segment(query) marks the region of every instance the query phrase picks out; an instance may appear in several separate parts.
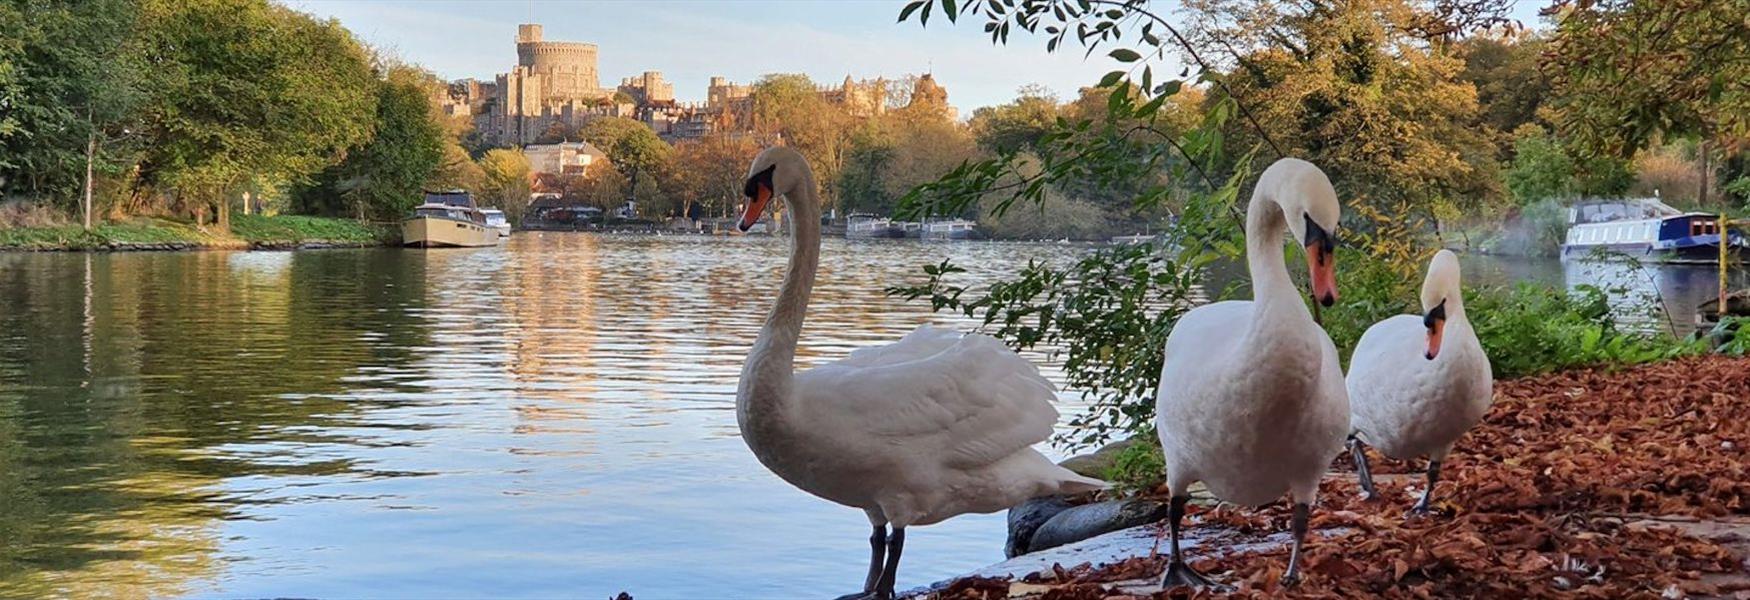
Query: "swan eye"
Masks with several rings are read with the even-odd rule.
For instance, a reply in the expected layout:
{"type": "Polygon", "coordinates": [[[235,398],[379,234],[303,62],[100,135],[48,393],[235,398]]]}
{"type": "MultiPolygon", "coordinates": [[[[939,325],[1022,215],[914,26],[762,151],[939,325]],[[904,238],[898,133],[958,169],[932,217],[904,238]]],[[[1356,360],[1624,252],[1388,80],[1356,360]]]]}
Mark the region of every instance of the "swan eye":
{"type": "Polygon", "coordinates": [[[1444,299],[1432,309],[1427,312],[1424,318],[1424,326],[1431,330],[1435,329],[1436,325],[1446,319],[1445,301],[1444,299]]]}
{"type": "Polygon", "coordinates": [[[1335,238],[1332,234],[1319,225],[1309,214],[1303,213],[1305,228],[1305,239],[1303,245],[1309,248],[1317,248],[1323,254],[1327,254],[1334,252],[1335,238]]]}
{"type": "Polygon", "coordinates": [[[773,178],[776,166],[775,164],[760,171],[749,177],[744,186],[744,195],[749,198],[755,198],[762,184],[767,190],[773,190],[773,178]]]}

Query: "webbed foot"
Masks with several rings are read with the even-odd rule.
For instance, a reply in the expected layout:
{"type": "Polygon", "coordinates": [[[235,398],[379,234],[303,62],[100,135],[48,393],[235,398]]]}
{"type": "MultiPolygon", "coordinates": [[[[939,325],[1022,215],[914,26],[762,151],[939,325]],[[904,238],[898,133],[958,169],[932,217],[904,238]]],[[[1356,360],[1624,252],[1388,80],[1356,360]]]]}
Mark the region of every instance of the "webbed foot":
{"type": "Polygon", "coordinates": [[[1213,581],[1204,575],[1194,570],[1182,561],[1176,560],[1170,562],[1163,576],[1161,584],[1163,589],[1171,589],[1177,587],[1209,588],[1221,591],[1231,590],[1231,587],[1213,581]]]}

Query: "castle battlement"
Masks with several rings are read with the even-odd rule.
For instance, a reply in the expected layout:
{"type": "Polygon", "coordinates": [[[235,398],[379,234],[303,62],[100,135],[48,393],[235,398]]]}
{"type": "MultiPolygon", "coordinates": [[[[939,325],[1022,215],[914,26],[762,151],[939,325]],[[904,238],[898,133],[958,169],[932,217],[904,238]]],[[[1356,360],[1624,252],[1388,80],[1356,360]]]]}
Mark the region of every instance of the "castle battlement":
{"type": "MultiPolygon", "coordinates": [[[[599,48],[595,43],[545,40],[541,24],[527,23],[518,25],[515,41],[517,64],[491,81],[462,80],[452,83],[447,93],[438,99],[445,114],[472,118],[478,131],[496,144],[529,145],[557,124],[573,129],[598,116],[620,116],[640,119],[667,139],[685,139],[716,132],[750,131],[754,85],[736,83],[724,76],[710,76],[705,102],[676,102],[673,84],[655,69],[621,78],[617,86],[602,87],[598,69],[599,48]]],[[[888,111],[888,80],[881,78],[857,80],[847,75],[840,85],[815,86],[821,99],[843,106],[853,116],[868,117],[888,111]]],[[[946,93],[926,77],[913,99],[945,105],[946,93]]]]}

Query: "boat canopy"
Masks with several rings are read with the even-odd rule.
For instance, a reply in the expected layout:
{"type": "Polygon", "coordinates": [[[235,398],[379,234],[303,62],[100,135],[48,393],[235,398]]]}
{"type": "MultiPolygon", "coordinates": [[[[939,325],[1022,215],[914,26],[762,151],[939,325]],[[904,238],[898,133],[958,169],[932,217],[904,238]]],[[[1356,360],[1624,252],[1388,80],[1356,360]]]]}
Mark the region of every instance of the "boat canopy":
{"type": "Polygon", "coordinates": [[[1569,209],[1571,224],[1605,223],[1610,222],[1667,218],[1686,214],[1654,198],[1593,200],[1578,203],[1569,209]]]}
{"type": "Polygon", "coordinates": [[[448,191],[428,191],[424,192],[423,204],[439,204],[472,209],[476,209],[477,207],[470,193],[462,190],[452,190],[448,191]]]}

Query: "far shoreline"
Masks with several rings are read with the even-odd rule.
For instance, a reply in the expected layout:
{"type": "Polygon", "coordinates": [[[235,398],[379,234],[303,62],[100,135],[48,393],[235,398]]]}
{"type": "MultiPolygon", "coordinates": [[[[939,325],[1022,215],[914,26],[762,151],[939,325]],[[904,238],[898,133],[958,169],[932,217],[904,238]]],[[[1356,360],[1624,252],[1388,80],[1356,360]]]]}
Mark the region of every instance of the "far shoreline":
{"type": "Polygon", "coordinates": [[[88,230],[76,225],[0,228],[0,252],[162,252],[208,250],[255,251],[280,251],[399,246],[399,229],[391,225],[362,222],[350,219],[301,216],[276,216],[244,215],[234,218],[227,232],[198,227],[186,222],[157,218],[140,218],[98,225],[88,230]]]}

